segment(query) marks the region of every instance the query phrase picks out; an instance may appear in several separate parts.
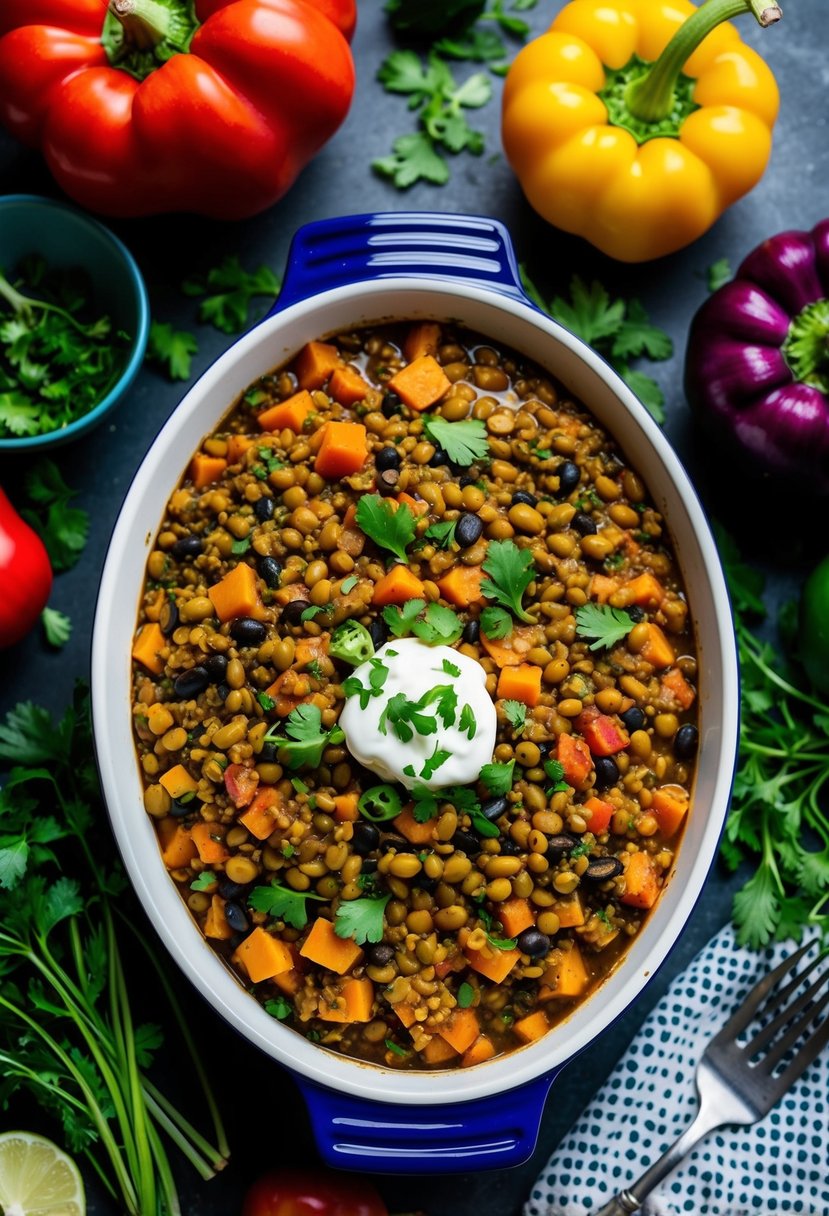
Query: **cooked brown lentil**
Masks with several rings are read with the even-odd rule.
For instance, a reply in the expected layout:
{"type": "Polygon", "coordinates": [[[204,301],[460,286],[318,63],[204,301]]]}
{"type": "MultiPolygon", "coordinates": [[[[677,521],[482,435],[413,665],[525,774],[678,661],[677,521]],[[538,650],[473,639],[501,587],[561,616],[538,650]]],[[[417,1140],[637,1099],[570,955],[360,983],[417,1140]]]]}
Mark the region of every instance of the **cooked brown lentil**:
{"type": "Polygon", "coordinates": [[[664,885],[673,864],[692,778],[697,666],[686,598],[661,517],[611,437],[540,368],[453,325],[434,326],[429,348],[446,379],[432,412],[449,421],[483,419],[491,459],[458,467],[428,439],[423,416],[387,386],[407,362],[404,349],[425,327],[400,323],[337,335],[319,347],[333,357],[307,393],[303,357],[253,384],[203,446],[170,500],[149,560],[135,651],[133,715],[145,796],[167,867],[204,934],[269,1013],[329,1049],[391,1068],[438,1068],[476,1064],[539,1037],[589,995],[617,964],[664,885]],[[284,737],[285,720],[300,706],[316,706],[322,731],[336,727],[351,666],[328,655],[331,634],[343,621],[359,622],[379,646],[389,634],[375,591],[388,557],[354,522],[359,497],[374,492],[382,468],[388,492],[415,511],[418,540],[409,548],[409,571],[423,586],[422,598],[455,610],[464,629],[457,648],[482,663],[499,716],[494,761],[513,765],[511,790],[497,800],[483,787],[437,792],[433,816],[421,822],[404,803],[398,816],[375,823],[361,810],[360,797],[379,783],[333,737],[315,765],[296,769],[268,732],[284,737]],[[490,542],[505,539],[532,553],[536,576],[525,599],[537,620],[494,642],[481,635],[482,595],[458,605],[440,584],[449,571],[480,568],[490,542]],[[342,476],[323,475],[318,453],[328,423],[351,421],[365,427],[366,458],[342,476]],[[577,629],[576,611],[587,602],[629,611],[634,623],[626,639],[595,651],[577,629]],[[210,591],[239,568],[253,599],[244,610],[220,613],[210,591]],[[464,513],[479,518],[466,548],[425,535],[434,525],[456,523],[464,513]],[[264,430],[257,419],[280,403],[305,404],[304,417],[264,430]],[[498,690],[505,673],[533,674],[523,708],[498,690]],[[372,900],[377,930],[349,936],[347,910],[363,911],[372,900]],[[335,365],[352,375],[351,405],[341,405],[331,373],[335,365]]]}

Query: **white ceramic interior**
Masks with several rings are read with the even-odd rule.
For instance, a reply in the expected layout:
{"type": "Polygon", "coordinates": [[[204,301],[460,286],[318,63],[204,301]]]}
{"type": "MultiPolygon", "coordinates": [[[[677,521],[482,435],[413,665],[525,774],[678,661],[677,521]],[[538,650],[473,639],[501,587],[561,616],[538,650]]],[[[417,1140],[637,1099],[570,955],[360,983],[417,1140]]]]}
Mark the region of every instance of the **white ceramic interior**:
{"type": "Polygon", "coordinates": [[[331,290],[268,319],[238,341],[199,379],[167,422],[137,472],[118,519],[104,567],[94,625],[92,660],[92,696],[97,757],[112,825],[132,883],[163,942],[184,974],[231,1025],[275,1060],[317,1082],[367,1099],[416,1104],[467,1100],[508,1090],[563,1064],[593,1040],[632,1003],[673,946],[696,903],[714,857],[727,808],[738,741],[738,675],[729,602],[717,553],[701,506],[673,450],[651,417],[604,361],[565,330],[530,307],[484,288],[392,278],[331,290]],[[642,476],[673,537],[691,605],[700,656],[700,751],[692,809],[673,874],[660,900],[622,962],[590,1000],[538,1042],[480,1066],[434,1073],[393,1071],[347,1059],[314,1045],[264,1012],[204,940],[162,862],[152,822],[143,809],[142,788],[131,729],[130,654],[146,562],[167,499],[200,442],[253,380],[287,360],[308,340],[374,321],[395,318],[461,319],[471,329],[518,350],[547,369],[595,414],[642,476]]]}

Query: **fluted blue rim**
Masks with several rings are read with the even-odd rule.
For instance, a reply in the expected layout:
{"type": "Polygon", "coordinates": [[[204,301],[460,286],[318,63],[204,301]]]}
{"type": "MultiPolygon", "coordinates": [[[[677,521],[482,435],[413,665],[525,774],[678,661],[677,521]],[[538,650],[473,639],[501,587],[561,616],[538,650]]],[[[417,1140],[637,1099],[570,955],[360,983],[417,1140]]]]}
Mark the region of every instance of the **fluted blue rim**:
{"type": "MultiPolygon", "coordinates": [[[[94,230],[115,251],[123,265],[125,284],[129,283],[136,307],[137,321],[128,360],[119,378],[98,404],[80,418],[65,427],[39,435],[0,439],[0,453],[40,449],[61,445],[79,437],[97,425],[108,411],[114,407],[133,382],[143,362],[149,334],[150,312],[148,295],[142,274],[134,258],[124,243],[102,223],[71,205],[43,196],[19,193],[0,196],[0,223],[4,207],[13,204],[30,204],[53,210],[56,216],[68,213],[81,223],[94,230]]],[[[94,273],[94,267],[89,267],[90,273],[94,273]]]]}

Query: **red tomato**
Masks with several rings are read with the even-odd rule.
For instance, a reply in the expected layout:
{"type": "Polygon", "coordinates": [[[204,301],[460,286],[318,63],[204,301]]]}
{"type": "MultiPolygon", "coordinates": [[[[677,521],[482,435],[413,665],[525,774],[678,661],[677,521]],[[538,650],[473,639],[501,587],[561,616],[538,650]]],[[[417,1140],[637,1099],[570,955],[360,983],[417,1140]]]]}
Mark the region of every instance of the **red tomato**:
{"type": "Polygon", "coordinates": [[[370,1184],[358,1178],[343,1174],[281,1170],[260,1178],[247,1192],[241,1216],[388,1216],[387,1209],[382,1199],[370,1184]]]}

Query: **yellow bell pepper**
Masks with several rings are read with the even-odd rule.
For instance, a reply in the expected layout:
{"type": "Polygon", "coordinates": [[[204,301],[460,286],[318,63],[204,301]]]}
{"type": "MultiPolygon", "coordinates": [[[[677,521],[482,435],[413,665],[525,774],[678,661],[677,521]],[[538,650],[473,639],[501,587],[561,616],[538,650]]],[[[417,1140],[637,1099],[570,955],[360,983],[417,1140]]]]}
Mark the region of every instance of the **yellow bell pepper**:
{"type": "Polygon", "coordinates": [[[548,32],[527,45],[516,58],[505,81],[502,134],[505,152],[532,207],[557,228],[579,235],[621,262],[641,262],[676,251],[701,236],[727,207],[754,187],[765,170],[771,152],[771,134],[779,106],[779,91],[770,69],[726,20],[751,10],[763,26],[778,19],[781,11],[769,0],[707,0],[699,9],[684,0],[572,0],[556,17],[548,32]]]}

